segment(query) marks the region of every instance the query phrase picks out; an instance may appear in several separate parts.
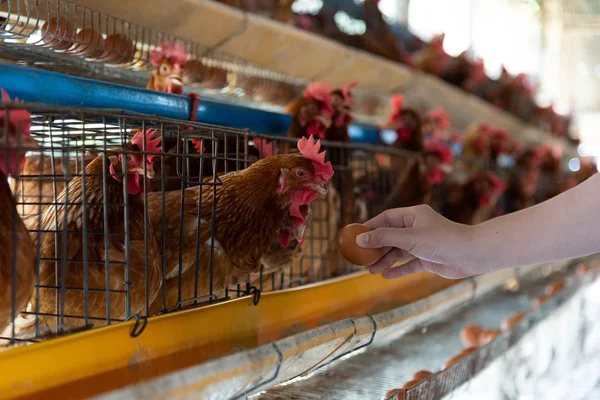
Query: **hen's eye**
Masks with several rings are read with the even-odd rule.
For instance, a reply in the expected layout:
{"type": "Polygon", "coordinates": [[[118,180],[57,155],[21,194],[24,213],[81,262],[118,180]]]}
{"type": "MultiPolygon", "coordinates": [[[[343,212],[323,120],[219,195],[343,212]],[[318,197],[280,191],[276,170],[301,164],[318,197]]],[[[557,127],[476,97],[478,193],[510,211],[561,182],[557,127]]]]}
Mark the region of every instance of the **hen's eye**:
{"type": "Polygon", "coordinates": [[[296,169],[295,172],[295,176],[300,179],[302,179],[306,177],[306,171],[302,169],[296,169]]]}
{"type": "Polygon", "coordinates": [[[129,163],[132,159],[132,155],[131,154],[127,154],[126,157],[126,158],[129,163]]]}
{"type": "Polygon", "coordinates": [[[160,70],[162,71],[160,72],[166,73],[168,72],[168,68],[167,67],[163,65],[164,66],[161,66],[160,70]]]}

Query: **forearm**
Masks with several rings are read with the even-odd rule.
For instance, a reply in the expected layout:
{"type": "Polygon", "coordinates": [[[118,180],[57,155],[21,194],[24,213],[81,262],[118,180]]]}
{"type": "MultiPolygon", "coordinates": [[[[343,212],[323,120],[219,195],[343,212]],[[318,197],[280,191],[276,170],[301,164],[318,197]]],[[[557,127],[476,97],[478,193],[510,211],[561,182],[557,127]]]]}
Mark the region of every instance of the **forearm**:
{"type": "Polygon", "coordinates": [[[473,227],[473,249],[476,253],[476,258],[487,271],[537,264],[588,255],[600,252],[600,173],[580,185],[548,201],[527,209],[491,220],[473,227]]]}

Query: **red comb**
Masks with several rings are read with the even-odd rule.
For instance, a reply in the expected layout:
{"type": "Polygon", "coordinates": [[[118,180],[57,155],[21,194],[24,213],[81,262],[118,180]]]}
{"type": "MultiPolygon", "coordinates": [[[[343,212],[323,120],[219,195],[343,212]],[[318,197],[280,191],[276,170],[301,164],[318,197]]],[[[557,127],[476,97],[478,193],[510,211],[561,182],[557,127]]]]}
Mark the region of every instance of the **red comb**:
{"type": "MultiPolygon", "coordinates": [[[[9,116],[9,123],[13,125],[16,129],[20,129],[22,134],[30,135],[31,119],[31,114],[27,110],[21,109],[12,109],[9,111],[0,111],[0,119],[6,118],[7,113],[9,116]]],[[[8,94],[4,89],[0,89],[2,102],[10,102],[11,100],[8,94]]],[[[16,97],[13,102],[20,102],[16,97]]],[[[0,129],[2,126],[0,124],[0,129]]]]}
{"type": "Polygon", "coordinates": [[[303,96],[307,98],[311,98],[323,102],[330,102],[330,93],[331,91],[328,84],[324,82],[318,81],[320,82],[314,82],[308,85],[303,94],[303,96]]]}
{"type": "Polygon", "coordinates": [[[520,73],[514,78],[516,83],[520,85],[528,91],[533,90],[533,88],[529,78],[526,73],[520,73]]]}
{"type": "Polygon", "coordinates": [[[169,59],[173,64],[180,65],[184,64],[188,59],[188,55],[184,49],[184,45],[181,41],[176,48],[172,42],[168,41],[163,43],[159,42],[160,49],[151,51],[150,58],[151,63],[155,66],[160,65],[165,59],[169,59]]]}
{"type": "Polygon", "coordinates": [[[479,134],[484,135],[488,135],[492,133],[494,129],[492,126],[486,123],[481,123],[479,126],[479,134]]]}
{"type": "Polygon", "coordinates": [[[525,150],[525,145],[522,141],[518,140],[513,142],[514,149],[514,153],[518,154],[522,154],[525,150]]]}
{"type": "Polygon", "coordinates": [[[596,162],[594,158],[580,158],[580,160],[581,166],[589,168],[592,168],[596,166],[596,162]]]}
{"type": "Polygon", "coordinates": [[[451,118],[449,114],[442,108],[434,108],[428,112],[428,117],[431,119],[436,119],[438,122],[439,127],[444,130],[450,128],[451,124],[451,118]]]}
{"type": "Polygon", "coordinates": [[[315,172],[315,177],[322,182],[326,182],[333,176],[334,172],[330,162],[329,161],[325,163],[325,159],[326,151],[319,153],[321,143],[318,139],[315,144],[312,134],[308,139],[304,137],[299,140],[297,144],[297,147],[304,158],[312,161],[315,172]]]}
{"type": "Polygon", "coordinates": [[[192,138],[191,140],[194,147],[199,154],[202,154],[203,152],[203,147],[201,139],[197,138],[192,138]]]}
{"type": "Polygon", "coordinates": [[[342,94],[343,92],[344,99],[347,99],[351,97],[352,96],[350,92],[351,89],[357,86],[357,82],[355,81],[346,85],[341,88],[342,94]]]}
{"type": "Polygon", "coordinates": [[[389,118],[389,121],[395,121],[399,119],[400,115],[401,112],[404,106],[404,96],[400,94],[391,97],[391,114],[389,118]]]}
{"type": "Polygon", "coordinates": [[[431,43],[436,43],[443,42],[445,38],[445,33],[441,33],[441,34],[434,35],[431,41],[431,43]]]}
{"type": "Polygon", "coordinates": [[[276,147],[274,143],[269,143],[265,138],[260,138],[258,139],[254,139],[254,145],[259,151],[262,159],[270,157],[274,155],[279,154],[280,150],[276,147]]]}
{"type": "Polygon", "coordinates": [[[437,154],[442,164],[450,165],[453,161],[453,154],[450,148],[446,144],[439,140],[433,139],[435,140],[430,140],[425,143],[425,150],[428,152],[432,152],[437,154]]]}
{"type": "Polygon", "coordinates": [[[476,59],[471,65],[471,74],[473,75],[484,77],[485,75],[485,65],[484,60],[480,59],[476,59]]]}
{"type": "Polygon", "coordinates": [[[472,66],[469,73],[469,77],[472,82],[477,83],[481,83],[486,77],[485,71],[485,67],[483,61],[476,61],[472,66]]]}
{"type": "Polygon", "coordinates": [[[550,145],[550,152],[555,159],[561,159],[562,157],[563,152],[561,147],[559,146],[554,145],[550,145]]]}
{"type": "Polygon", "coordinates": [[[535,149],[536,154],[539,159],[542,159],[548,156],[550,156],[556,159],[558,159],[562,158],[562,150],[560,147],[552,145],[553,144],[543,144],[541,145],[535,149]]]}
{"type": "Polygon", "coordinates": [[[539,161],[543,161],[543,160],[546,156],[547,151],[544,145],[540,146],[539,146],[533,149],[533,154],[535,158],[539,161]]]}
{"type": "Polygon", "coordinates": [[[492,128],[494,129],[490,129],[490,132],[491,136],[498,137],[502,140],[507,141],[508,141],[512,138],[511,137],[508,133],[508,132],[501,128],[492,128]]]}
{"type": "Polygon", "coordinates": [[[488,179],[490,182],[493,188],[494,192],[499,194],[505,191],[506,189],[506,183],[494,174],[490,172],[488,174],[488,179]]]}
{"type": "MultiPolygon", "coordinates": [[[[156,129],[149,129],[145,131],[139,131],[135,134],[131,140],[131,143],[137,146],[140,150],[144,150],[144,138],[145,140],[145,152],[150,153],[159,153],[162,147],[160,143],[161,141],[161,135],[154,139],[151,138],[159,131],[156,129]]],[[[149,165],[153,162],[154,154],[146,154],[146,161],[149,165]]]]}
{"type": "Polygon", "coordinates": [[[308,85],[303,94],[304,98],[310,98],[318,101],[322,103],[321,112],[326,113],[330,115],[334,113],[333,107],[331,101],[331,91],[327,83],[318,81],[320,82],[314,82],[308,85]]]}
{"type": "Polygon", "coordinates": [[[392,96],[391,101],[392,113],[395,114],[399,113],[403,108],[404,106],[404,96],[400,94],[392,96]]]}

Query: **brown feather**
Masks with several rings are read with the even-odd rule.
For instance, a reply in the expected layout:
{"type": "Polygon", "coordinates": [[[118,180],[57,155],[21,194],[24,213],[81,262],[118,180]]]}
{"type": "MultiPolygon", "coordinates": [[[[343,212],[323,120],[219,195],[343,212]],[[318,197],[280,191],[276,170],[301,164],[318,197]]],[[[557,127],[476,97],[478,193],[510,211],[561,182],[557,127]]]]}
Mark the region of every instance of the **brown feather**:
{"type": "MultiPolygon", "coordinates": [[[[44,210],[51,204],[56,204],[56,199],[58,195],[62,191],[73,175],[81,171],[80,163],[80,159],[70,159],[67,168],[65,169],[61,158],[54,158],[54,164],[50,156],[31,155],[26,157],[23,169],[18,177],[10,180],[17,203],[17,208],[26,226],[29,230],[38,229],[40,218],[44,210]]],[[[89,151],[85,158],[86,165],[96,157],[89,151]]]]}
{"type": "Polygon", "coordinates": [[[17,212],[16,204],[11,192],[6,176],[0,172],[0,207],[4,210],[0,215],[0,241],[5,248],[0,253],[0,333],[10,324],[13,317],[13,306],[15,310],[15,317],[24,310],[33,290],[35,274],[35,248],[32,243],[27,230],[17,212]],[[13,278],[16,271],[16,300],[13,304],[13,278]]]}
{"type": "MultiPolygon", "coordinates": [[[[273,243],[280,240],[282,228],[289,217],[290,195],[279,191],[280,168],[303,167],[313,173],[312,162],[303,158],[300,154],[284,154],[264,159],[243,170],[222,175],[215,184],[192,187],[184,190],[183,227],[180,223],[181,213],[181,191],[165,193],[164,216],[167,227],[165,237],[160,236],[166,245],[167,298],[165,302],[168,309],[174,308],[179,301],[209,294],[212,225],[214,222],[213,296],[222,297],[226,288],[231,284],[248,281],[251,273],[259,271],[261,259],[267,254],[273,243]],[[181,300],[178,296],[179,285],[179,268],[182,274],[181,300]],[[198,205],[201,190],[201,222],[198,221],[198,205]],[[196,249],[198,229],[200,235],[198,255],[196,249]],[[182,257],[181,269],[179,265],[180,248],[182,257]],[[184,239],[180,242],[180,230],[184,239]],[[199,265],[196,274],[196,258],[199,265]]],[[[161,193],[149,193],[148,198],[148,210],[154,226],[162,233],[163,204],[161,193]]],[[[151,309],[156,312],[162,308],[163,299],[160,295],[151,309]]]]}
{"type": "Polygon", "coordinates": [[[422,171],[422,161],[419,159],[414,159],[409,161],[407,169],[402,173],[386,199],[383,209],[397,208],[402,207],[408,207],[423,204],[427,201],[431,190],[431,185],[427,182],[427,178],[422,171]]]}
{"type": "MultiPolygon", "coordinates": [[[[58,287],[84,288],[84,273],[83,218],[87,219],[87,231],[88,287],[99,291],[89,290],[87,302],[87,317],[107,319],[107,294],[104,290],[121,291],[126,290],[124,227],[124,205],[123,185],[110,176],[106,178],[107,199],[103,198],[103,174],[107,174],[109,170],[103,170],[103,156],[99,156],[85,168],[85,200],[87,217],[83,215],[83,176],[76,176],[58,196],[56,210],[54,206],[45,211],[42,218],[42,232],[33,235],[41,242],[40,284],[54,286],[58,280],[58,287]],[[104,200],[106,200],[110,235],[105,244],[104,230],[104,200]],[[110,275],[108,289],[105,281],[107,272],[105,263],[107,250],[110,275]],[[70,204],[65,206],[67,198],[70,204]],[[65,275],[61,272],[64,267],[65,275]]],[[[158,252],[151,223],[147,224],[147,247],[144,242],[144,207],[141,195],[128,195],[129,265],[130,299],[130,314],[145,314],[146,295],[150,304],[157,295],[161,284],[158,252]],[[149,283],[146,294],[146,278],[149,283]],[[146,246],[148,253],[147,260],[145,254],[146,246]]],[[[71,315],[63,321],[74,328],[83,326],[86,303],[82,290],[39,288],[39,297],[33,297],[34,310],[38,299],[40,313],[71,315]],[[64,309],[57,307],[57,295],[59,303],[64,302],[64,309]]],[[[126,316],[126,294],[112,292],[109,297],[111,318],[123,320],[126,316]]],[[[54,327],[59,321],[55,317],[39,316],[40,327],[54,327]]],[[[89,320],[95,325],[104,325],[104,320],[89,320]]]]}
{"type": "Polygon", "coordinates": [[[481,189],[481,185],[487,185],[488,180],[488,176],[486,172],[475,173],[467,182],[460,184],[455,184],[450,187],[447,197],[442,209],[442,214],[447,218],[455,222],[472,225],[482,222],[488,219],[495,207],[495,201],[488,205],[480,205],[480,200],[482,196],[481,189]]]}

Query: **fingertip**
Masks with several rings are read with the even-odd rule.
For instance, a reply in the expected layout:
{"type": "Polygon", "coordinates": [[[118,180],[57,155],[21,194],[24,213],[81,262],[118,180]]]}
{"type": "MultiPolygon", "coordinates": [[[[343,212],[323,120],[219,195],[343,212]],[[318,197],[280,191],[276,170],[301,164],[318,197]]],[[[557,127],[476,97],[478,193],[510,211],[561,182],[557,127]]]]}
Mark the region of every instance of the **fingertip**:
{"type": "Polygon", "coordinates": [[[382,277],[385,279],[394,279],[406,275],[400,266],[389,270],[387,270],[382,273],[382,277]]]}
{"type": "Polygon", "coordinates": [[[420,264],[420,259],[414,259],[402,265],[392,269],[384,271],[382,275],[386,279],[392,279],[408,275],[415,273],[424,271],[420,264]]]}
{"type": "Polygon", "coordinates": [[[370,233],[364,233],[359,235],[358,235],[355,240],[356,244],[361,247],[368,247],[370,242],[371,237],[370,233]]]}
{"type": "Polygon", "coordinates": [[[385,270],[386,267],[384,266],[380,266],[376,264],[373,265],[369,267],[369,272],[374,275],[376,275],[380,273],[385,270]]]}

